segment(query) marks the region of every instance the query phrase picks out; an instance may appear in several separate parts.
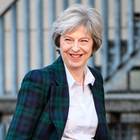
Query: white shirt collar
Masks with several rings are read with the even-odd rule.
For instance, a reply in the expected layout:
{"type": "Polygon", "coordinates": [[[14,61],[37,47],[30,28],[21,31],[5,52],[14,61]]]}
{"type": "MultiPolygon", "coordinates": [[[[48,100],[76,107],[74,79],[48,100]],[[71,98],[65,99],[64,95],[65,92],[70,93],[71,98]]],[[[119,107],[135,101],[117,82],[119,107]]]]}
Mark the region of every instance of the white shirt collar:
{"type": "MultiPolygon", "coordinates": [[[[84,85],[86,85],[91,84],[93,87],[94,81],[95,83],[95,78],[87,66],[85,68],[85,78],[84,85]]],[[[64,64],[67,78],[68,84],[70,88],[77,82],[75,80],[69,71],[66,65],[64,64]]]]}
{"type": "Polygon", "coordinates": [[[67,81],[70,88],[74,85],[75,81],[76,82],[71,74],[68,69],[66,65],[64,63],[66,73],[67,81]]]}
{"type": "Polygon", "coordinates": [[[93,87],[94,81],[95,83],[95,78],[87,66],[86,67],[85,79],[84,84],[85,85],[91,84],[93,87]]]}

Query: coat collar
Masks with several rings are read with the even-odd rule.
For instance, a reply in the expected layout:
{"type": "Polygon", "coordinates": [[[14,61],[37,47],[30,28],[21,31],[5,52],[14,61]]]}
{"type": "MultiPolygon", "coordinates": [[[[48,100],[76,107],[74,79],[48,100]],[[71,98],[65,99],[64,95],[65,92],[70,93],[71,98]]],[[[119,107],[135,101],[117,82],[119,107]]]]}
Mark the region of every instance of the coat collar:
{"type": "MultiPolygon", "coordinates": [[[[58,134],[59,132],[59,136],[61,139],[64,130],[67,119],[69,107],[69,95],[68,86],[65,69],[63,61],[61,55],[51,66],[51,70],[53,73],[53,77],[52,77],[55,82],[55,86],[53,87],[52,87],[54,92],[53,95],[54,98],[52,98],[52,105],[56,107],[55,108],[53,107],[54,111],[53,109],[54,112],[50,113],[52,114],[52,118],[55,125],[57,129],[58,134]],[[58,102],[55,101],[58,99],[60,99],[61,96],[61,100],[58,102]],[[58,116],[61,116],[59,119],[58,116]],[[59,105],[59,109],[58,107],[59,105]],[[55,115],[56,114],[58,115],[55,115]],[[60,122],[62,123],[59,123],[60,122]]],[[[103,84],[98,72],[94,69],[89,68],[91,72],[94,76],[96,80],[95,81],[93,85],[90,84],[89,86],[93,95],[94,100],[95,102],[95,106],[97,113],[99,121],[100,124],[101,120],[101,116],[103,116],[100,113],[101,108],[103,111],[102,107],[103,91],[103,84]]]]}
{"type": "MultiPolygon", "coordinates": [[[[64,63],[62,59],[61,54],[55,62],[54,62],[52,66],[53,70],[55,73],[54,72],[55,80],[56,84],[61,86],[64,85],[68,84],[67,81],[65,68],[64,63]]],[[[97,82],[96,79],[97,78],[98,79],[97,74],[96,76],[96,71],[89,67],[88,66],[89,69],[88,70],[92,73],[94,78],[95,78],[95,80],[97,83],[99,82],[97,79],[97,82]]],[[[94,83],[94,79],[93,82],[94,83]]]]}
{"type": "Polygon", "coordinates": [[[54,74],[53,76],[55,76],[55,79],[56,85],[61,86],[66,86],[67,84],[66,74],[63,61],[61,56],[59,56],[57,60],[52,64],[52,67],[54,74]]]}
{"type": "Polygon", "coordinates": [[[68,115],[69,105],[69,97],[68,84],[67,82],[65,70],[63,61],[61,56],[59,56],[57,60],[49,67],[48,67],[51,72],[49,76],[52,76],[50,77],[51,85],[51,91],[50,108],[50,115],[51,119],[53,122],[56,128],[58,135],[59,139],[61,139],[66,123],[68,115]]]}

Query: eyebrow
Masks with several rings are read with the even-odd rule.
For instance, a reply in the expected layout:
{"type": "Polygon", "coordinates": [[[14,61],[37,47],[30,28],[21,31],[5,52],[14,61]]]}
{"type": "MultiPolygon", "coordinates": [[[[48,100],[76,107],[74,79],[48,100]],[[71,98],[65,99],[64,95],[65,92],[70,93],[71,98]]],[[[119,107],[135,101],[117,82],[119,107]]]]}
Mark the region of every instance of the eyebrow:
{"type": "MultiPolygon", "coordinates": [[[[89,39],[90,40],[92,38],[88,37],[82,37],[77,40],[82,39],[89,39]]],[[[68,35],[63,35],[64,38],[68,37],[69,38],[74,39],[74,38],[68,35]]]]}

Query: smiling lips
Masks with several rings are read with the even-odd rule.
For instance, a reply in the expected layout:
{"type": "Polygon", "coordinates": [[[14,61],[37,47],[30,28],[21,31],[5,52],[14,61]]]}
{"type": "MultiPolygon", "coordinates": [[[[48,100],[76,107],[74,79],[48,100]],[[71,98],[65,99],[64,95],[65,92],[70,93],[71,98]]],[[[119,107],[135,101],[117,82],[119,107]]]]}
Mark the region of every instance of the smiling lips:
{"type": "Polygon", "coordinates": [[[68,54],[72,57],[71,58],[75,59],[82,58],[80,57],[84,54],[70,54],[72,53],[68,54]]]}

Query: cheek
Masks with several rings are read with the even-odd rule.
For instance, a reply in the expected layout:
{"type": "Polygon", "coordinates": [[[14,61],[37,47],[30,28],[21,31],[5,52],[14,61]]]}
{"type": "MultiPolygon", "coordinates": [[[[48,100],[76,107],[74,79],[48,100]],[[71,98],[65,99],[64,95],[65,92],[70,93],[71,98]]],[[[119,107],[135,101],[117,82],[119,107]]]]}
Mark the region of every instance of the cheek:
{"type": "Polygon", "coordinates": [[[66,57],[68,55],[68,51],[69,49],[63,46],[61,46],[60,49],[60,53],[62,57],[66,57]]]}
{"type": "Polygon", "coordinates": [[[61,45],[60,50],[61,53],[65,53],[69,50],[65,47],[62,47],[61,45]]]}
{"type": "Polygon", "coordinates": [[[63,42],[60,42],[60,50],[61,52],[65,52],[69,50],[70,49],[66,46],[65,46],[63,42]]]}
{"type": "Polygon", "coordinates": [[[86,50],[85,51],[89,57],[90,56],[91,56],[93,52],[93,50],[91,46],[90,48],[89,48],[86,50]]]}
{"type": "Polygon", "coordinates": [[[89,55],[92,56],[94,51],[93,44],[90,46],[89,53],[89,55]]]}

